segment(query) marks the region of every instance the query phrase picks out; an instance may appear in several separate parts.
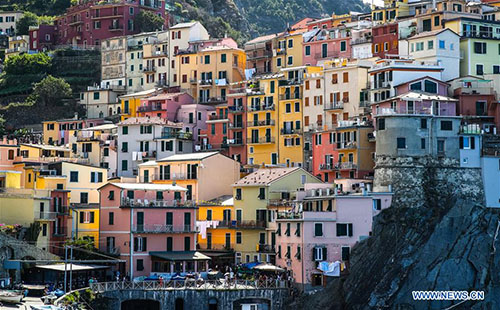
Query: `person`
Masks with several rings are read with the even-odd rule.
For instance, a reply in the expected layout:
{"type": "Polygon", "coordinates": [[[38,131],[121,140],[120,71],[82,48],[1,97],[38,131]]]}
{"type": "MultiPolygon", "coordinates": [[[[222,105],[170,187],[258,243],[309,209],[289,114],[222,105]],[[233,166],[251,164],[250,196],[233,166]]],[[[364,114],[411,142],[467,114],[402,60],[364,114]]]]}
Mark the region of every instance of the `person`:
{"type": "Polygon", "coordinates": [[[163,278],[160,274],[159,279],[159,287],[162,288],[163,288],[163,278]]]}

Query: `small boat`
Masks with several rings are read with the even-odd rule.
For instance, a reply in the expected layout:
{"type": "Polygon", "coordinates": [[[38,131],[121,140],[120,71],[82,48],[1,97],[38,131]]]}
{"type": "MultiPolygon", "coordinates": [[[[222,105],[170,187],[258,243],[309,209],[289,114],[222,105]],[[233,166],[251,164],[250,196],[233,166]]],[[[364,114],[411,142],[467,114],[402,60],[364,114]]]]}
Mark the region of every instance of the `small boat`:
{"type": "Polygon", "coordinates": [[[11,303],[20,303],[22,300],[24,296],[22,293],[22,292],[10,290],[4,290],[0,291],[0,302],[11,303]]]}
{"type": "Polygon", "coordinates": [[[38,306],[30,305],[31,309],[32,310],[63,310],[63,308],[51,305],[42,305],[38,306]]]}

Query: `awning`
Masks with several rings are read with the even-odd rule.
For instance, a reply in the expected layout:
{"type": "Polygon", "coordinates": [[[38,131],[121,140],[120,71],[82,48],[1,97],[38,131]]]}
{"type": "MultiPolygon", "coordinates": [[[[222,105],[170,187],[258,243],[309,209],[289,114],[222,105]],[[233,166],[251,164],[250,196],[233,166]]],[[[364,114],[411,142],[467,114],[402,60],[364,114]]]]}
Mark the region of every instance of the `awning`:
{"type": "Polygon", "coordinates": [[[152,251],[154,252],[149,252],[149,255],[158,258],[169,261],[179,261],[200,260],[210,260],[211,258],[199,252],[193,251],[152,251]]]}
{"type": "MultiPolygon", "coordinates": [[[[80,265],[68,263],[66,269],[68,271],[72,270],[73,271],[87,271],[99,269],[104,269],[109,268],[109,266],[89,265],[80,265]]],[[[49,270],[64,272],[65,268],[65,264],[53,264],[51,265],[39,265],[35,267],[37,268],[49,270]]]]}

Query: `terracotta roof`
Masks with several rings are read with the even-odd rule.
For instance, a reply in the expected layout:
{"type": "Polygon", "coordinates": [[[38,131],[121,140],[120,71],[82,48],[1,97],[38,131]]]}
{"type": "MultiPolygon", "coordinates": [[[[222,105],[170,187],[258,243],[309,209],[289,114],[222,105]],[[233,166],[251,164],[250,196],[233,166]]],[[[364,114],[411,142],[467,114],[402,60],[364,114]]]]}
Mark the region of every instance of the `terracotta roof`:
{"type": "Polygon", "coordinates": [[[245,45],[247,45],[262,42],[268,41],[283,34],[283,32],[280,33],[272,34],[258,37],[251,40],[245,43],[245,45]]]}
{"type": "Polygon", "coordinates": [[[420,33],[414,36],[408,38],[408,40],[416,39],[425,37],[437,35],[445,31],[450,31],[454,34],[458,36],[454,31],[448,28],[443,28],[445,29],[440,29],[432,31],[428,31],[420,33]]]}
{"type": "Polygon", "coordinates": [[[234,183],[234,186],[250,186],[267,185],[290,173],[302,169],[299,167],[295,167],[291,168],[264,168],[257,170],[259,171],[254,172],[234,183]]]}
{"type": "Polygon", "coordinates": [[[148,100],[167,100],[172,99],[183,94],[187,94],[184,92],[181,92],[177,93],[164,93],[150,97],[146,98],[148,100]]]}
{"type": "Polygon", "coordinates": [[[148,125],[166,125],[174,127],[182,127],[182,124],[178,123],[174,123],[162,118],[158,117],[132,117],[122,121],[117,125],[143,125],[141,124],[148,125]]]}

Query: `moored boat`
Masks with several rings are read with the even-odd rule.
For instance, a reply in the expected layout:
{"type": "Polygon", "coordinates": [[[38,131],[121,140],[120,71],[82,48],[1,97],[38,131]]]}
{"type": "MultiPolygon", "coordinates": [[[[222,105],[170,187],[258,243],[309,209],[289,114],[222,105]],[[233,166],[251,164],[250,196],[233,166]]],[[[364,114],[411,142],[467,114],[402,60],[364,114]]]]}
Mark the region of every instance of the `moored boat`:
{"type": "Polygon", "coordinates": [[[22,300],[24,296],[22,293],[22,292],[10,290],[1,290],[0,293],[0,302],[9,303],[20,303],[22,300]]]}

